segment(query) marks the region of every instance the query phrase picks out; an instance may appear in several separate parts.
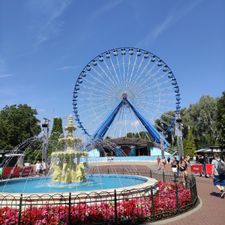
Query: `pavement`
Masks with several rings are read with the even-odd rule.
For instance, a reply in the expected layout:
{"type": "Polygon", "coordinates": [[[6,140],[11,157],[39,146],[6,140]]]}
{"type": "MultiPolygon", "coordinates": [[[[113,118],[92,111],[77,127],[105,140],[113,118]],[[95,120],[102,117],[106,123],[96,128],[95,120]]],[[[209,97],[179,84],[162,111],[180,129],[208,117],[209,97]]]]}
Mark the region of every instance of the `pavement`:
{"type": "Polygon", "coordinates": [[[191,210],[188,212],[172,218],[167,220],[164,220],[153,223],[149,223],[147,224],[158,225],[164,224],[171,225],[225,225],[225,198],[223,199],[220,198],[220,194],[215,187],[212,182],[212,178],[198,177],[196,177],[198,194],[200,198],[200,205],[196,207],[196,209],[191,210]]]}
{"type": "MultiPolygon", "coordinates": [[[[179,215],[175,217],[164,220],[159,221],[152,223],[147,223],[145,224],[158,225],[164,224],[171,225],[225,225],[225,198],[221,200],[220,194],[216,188],[213,184],[212,178],[208,178],[196,176],[197,187],[200,203],[193,209],[185,213],[179,215]]],[[[132,167],[136,167],[139,164],[140,167],[138,169],[149,167],[150,168],[156,168],[156,164],[152,163],[135,163],[135,166],[132,162],[132,167]]],[[[110,167],[123,167],[130,167],[127,165],[121,165],[110,163],[110,167]]]]}

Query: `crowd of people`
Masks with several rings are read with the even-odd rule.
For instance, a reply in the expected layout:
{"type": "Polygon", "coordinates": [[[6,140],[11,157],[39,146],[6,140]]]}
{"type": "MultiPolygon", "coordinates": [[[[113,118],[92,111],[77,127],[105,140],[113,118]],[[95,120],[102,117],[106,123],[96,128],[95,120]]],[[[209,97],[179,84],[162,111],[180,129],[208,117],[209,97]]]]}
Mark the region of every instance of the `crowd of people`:
{"type": "Polygon", "coordinates": [[[182,176],[184,184],[185,184],[186,180],[186,178],[188,174],[187,170],[190,163],[190,157],[187,156],[187,157],[182,156],[179,161],[175,156],[171,159],[169,156],[167,159],[164,157],[162,157],[162,160],[158,155],[157,159],[158,169],[161,170],[165,170],[166,166],[166,165],[170,165],[168,166],[172,168],[171,169],[174,175],[174,177],[182,176]]]}
{"type": "MultiPolygon", "coordinates": [[[[212,157],[210,157],[206,154],[207,155],[197,155],[194,159],[195,163],[201,164],[202,165],[202,169],[199,175],[201,176],[205,176],[206,178],[211,177],[213,178],[213,183],[216,187],[221,193],[221,198],[225,198],[225,163],[223,159],[221,159],[219,154],[215,153],[212,157]],[[209,174],[207,174],[206,167],[207,164],[211,164],[212,168],[212,172],[209,174]]],[[[167,168],[170,169],[170,167],[175,177],[181,176],[183,179],[184,184],[185,184],[189,169],[188,169],[190,165],[190,157],[188,156],[182,156],[179,161],[176,156],[171,159],[169,156],[168,158],[162,157],[162,160],[159,155],[157,158],[157,163],[159,171],[160,170],[164,170],[166,169],[166,165],[168,165],[167,168]]]]}

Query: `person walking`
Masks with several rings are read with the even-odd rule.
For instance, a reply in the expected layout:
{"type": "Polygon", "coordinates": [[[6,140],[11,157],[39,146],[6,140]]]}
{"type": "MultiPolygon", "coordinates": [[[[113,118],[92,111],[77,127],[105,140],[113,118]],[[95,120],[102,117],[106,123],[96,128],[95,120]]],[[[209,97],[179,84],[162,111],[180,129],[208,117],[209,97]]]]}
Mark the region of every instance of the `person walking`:
{"type": "Polygon", "coordinates": [[[158,154],[157,160],[158,170],[162,169],[161,168],[161,164],[160,166],[161,162],[161,159],[159,155],[158,154]]]}
{"type": "Polygon", "coordinates": [[[182,156],[179,162],[179,170],[183,179],[183,184],[186,185],[187,173],[187,167],[188,165],[186,160],[184,156],[182,156]]]}
{"type": "Polygon", "coordinates": [[[205,158],[202,154],[199,158],[198,162],[199,160],[199,162],[202,166],[202,172],[200,173],[200,177],[203,175],[205,175],[205,158]]]}
{"type": "Polygon", "coordinates": [[[171,162],[171,168],[175,178],[176,176],[177,178],[178,166],[178,162],[176,158],[177,157],[173,157],[172,161],[171,162]]]}
{"type": "Polygon", "coordinates": [[[165,170],[166,168],[167,160],[164,158],[166,157],[162,157],[161,163],[162,165],[162,169],[165,170]]]}
{"type": "Polygon", "coordinates": [[[220,157],[218,153],[215,153],[214,155],[214,159],[212,160],[213,170],[213,183],[216,187],[221,193],[221,198],[224,198],[225,196],[225,173],[221,173],[220,168],[219,168],[221,164],[224,165],[225,165],[225,163],[220,157]]]}

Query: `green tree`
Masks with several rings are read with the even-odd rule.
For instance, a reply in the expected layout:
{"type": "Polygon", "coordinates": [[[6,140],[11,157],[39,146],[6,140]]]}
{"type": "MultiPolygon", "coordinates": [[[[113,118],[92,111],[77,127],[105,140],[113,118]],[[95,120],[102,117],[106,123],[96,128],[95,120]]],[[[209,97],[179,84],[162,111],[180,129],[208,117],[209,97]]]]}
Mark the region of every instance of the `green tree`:
{"type": "Polygon", "coordinates": [[[224,148],[225,148],[225,91],[224,91],[221,97],[218,99],[217,103],[217,107],[216,124],[218,137],[218,141],[220,145],[224,148]]]}
{"type": "Polygon", "coordinates": [[[214,98],[209,96],[204,96],[200,98],[200,100],[196,104],[190,105],[187,109],[183,109],[181,112],[182,122],[184,126],[184,131],[183,129],[184,137],[185,139],[188,134],[188,127],[191,127],[198,149],[199,148],[207,147],[216,144],[217,131],[216,126],[216,119],[217,103],[217,99],[214,98]]]}
{"type": "Polygon", "coordinates": [[[60,150],[62,150],[64,146],[63,144],[59,144],[59,141],[58,141],[61,136],[63,136],[63,132],[62,119],[60,118],[55,118],[54,117],[53,124],[50,137],[49,140],[48,148],[48,152],[49,156],[53,151],[60,150]]]}
{"type": "Polygon", "coordinates": [[[29,106],[25,104],[21,104],[19,105],[5,106],[0,112],[0,149],[11,149],[21,143],[25,140],[29,138],[39,134],[41,130],[39,123],[39,121],[36,117],[37,113],[36,109],[33,109],[29,106]]]}
{"type": "Polygon", "coordinates": [[[195,141],[192,133],[192,131],[189,127],[188,132],[188,134],[186,139],[184,139],[184,151],[185,155],[190,155],[188,156],[193,157],[195,153],[196,147],[195,141]]]}
{"type": "Polygon", "coordinates": [[[63,134],[62,119],[60,118],[54,118],[53,122],[53,126],[51,132],[51,137],[53,137],[53,136],[57,138],[59,138],[61,134],[63,134]]]}

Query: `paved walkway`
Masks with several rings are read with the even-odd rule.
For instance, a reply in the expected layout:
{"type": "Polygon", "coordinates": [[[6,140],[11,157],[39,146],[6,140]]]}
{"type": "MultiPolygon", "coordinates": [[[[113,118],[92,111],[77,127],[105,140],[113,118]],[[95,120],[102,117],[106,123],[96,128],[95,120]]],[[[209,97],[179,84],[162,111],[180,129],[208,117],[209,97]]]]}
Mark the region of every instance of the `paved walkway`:
{"type": "MultiPolygon", "coordinates": [[[[201,200],[201,205],[195,209],[187,212],[176,217],[166,220],[159,221],[154,223],[146,223],[148,224],[161,225],[159,224],[174,225],[225,225],[225,198],[223,199],[220,198],[220,194],[215,187],[212,182],[212,178],[196,177],[198,193],[201,200]]],[[[139,169],[146,168],[146,166],[150,168],[156,168],[156,163],[141,163],[139,162],[134,164],[129,168],[139,165],[142,167],[137,167],[139,171],[139,169]]],[[[105,164],[105,168],[107,167],[114,168],[120,166],[123,168],[125,164],[125,168],[130,166],[125,163],[111,163],[109,164],[105,164]]]]}
{"type": "Polygon", "coordinates": [[[225,225],[225,199],[221,199],[219,194],[214,186],[213,186],[211,178],[204,178],[196,177],[198,192],[202,202],[202,207],[196,211],[192,214],[187,216],[185,214],[180,217],[184,217],[182,219],[172,218],[175,220],[172,222],[162,221],[154,224],[182,225],[225,225]]]}

